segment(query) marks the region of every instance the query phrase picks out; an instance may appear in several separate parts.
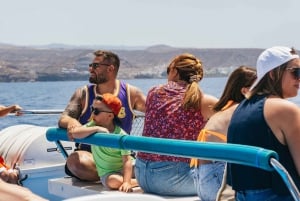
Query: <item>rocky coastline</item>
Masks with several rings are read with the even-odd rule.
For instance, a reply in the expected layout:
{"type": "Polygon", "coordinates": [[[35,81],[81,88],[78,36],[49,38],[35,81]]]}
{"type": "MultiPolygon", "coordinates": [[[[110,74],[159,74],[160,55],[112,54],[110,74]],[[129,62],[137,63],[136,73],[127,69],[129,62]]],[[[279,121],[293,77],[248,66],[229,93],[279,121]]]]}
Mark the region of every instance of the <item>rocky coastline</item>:
{"type": "MultiPolygon", "coordinates": [[[[70,47],[66,48],[60,47],[25,47],[9,45],[4,45],[0,44],[0,82],[23,82],[46,81],[61,81],[84,80],[88,80],[88,64],[93,60],[93,52],[97,49],[108,49],[99,47],[93,49],[89,48],[70,47]]],[[[208,49],[186,48],[177,48],[164,45],[159,45],[138,49],[110,49],[120,55],[121,64],[118,75],[120,79],[140,79],[163,78],[166,76],[166,68],[170,60],[176,55],[187,52],[194,54],[202,60],[204,67],[204,72],[206,76],[226,76],[237,67],[241,65],[255,66],[256,59],[262,50],[260,49],[250,49],[246,48],[236,49],[208,49]]]]}

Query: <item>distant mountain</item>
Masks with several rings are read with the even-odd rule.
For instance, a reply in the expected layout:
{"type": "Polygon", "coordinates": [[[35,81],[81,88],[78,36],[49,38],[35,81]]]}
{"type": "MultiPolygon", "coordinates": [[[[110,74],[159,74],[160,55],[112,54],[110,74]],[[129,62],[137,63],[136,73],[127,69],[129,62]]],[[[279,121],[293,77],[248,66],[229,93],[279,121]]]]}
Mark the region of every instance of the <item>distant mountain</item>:
{"type": "Polygon", "coordinates": [[[30,46],[35,48],[52,49],[103,49],[114,50],[118,49],[129,50],[142,50],[147,48],[148,47],[140,46],[118,46],[100,45],[70,45],[64,44],[55,43],[51,44],[43,45],[30,46]]]}
{"type": "Polygon", "coordinates": [[[175,48],[176,50],[176,48],[166,45],[154,45],[156,46],[151,46],[145,49],[145,51],[149,52],[153,52],[153,53],[155,52],[160,53],[173,51],[175,48]]]}
{"type": "Polygon", "coordinates": [[[108,49],[113,51],[118,54],[121,60],[121,66],[119,72],[119,78],[123,79],[130,78],[154,78],[165,77],[167,66],[172,58],[179,54],[188,52],[193,54],[201,59],[203,63],[206,76],[225,76],[240,65],[244,65],[255,66],[256,59],[263,49],[249,49],[245,48],[237,49],[215,49],[179,48],[163,45],[157,45],[149,47],[130,47],[98,46],[76,46],[60,44],[52,44],[45,46],[18,46],[0,43],[0,82],[35,81],[77,80],[87,80],[88,76],[88,64],[93,60],[93,52],[98,49],[108,49]]]}

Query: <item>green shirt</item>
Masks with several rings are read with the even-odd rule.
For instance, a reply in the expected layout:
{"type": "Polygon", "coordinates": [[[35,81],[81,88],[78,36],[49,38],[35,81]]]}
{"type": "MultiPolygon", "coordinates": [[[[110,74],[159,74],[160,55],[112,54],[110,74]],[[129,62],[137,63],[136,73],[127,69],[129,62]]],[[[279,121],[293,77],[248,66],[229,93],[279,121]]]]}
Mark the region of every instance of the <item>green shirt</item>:
{"type": "MultiPolygon", "coordinates": [[[[130,155],[131,151],[130,150],[126,150],[107,147],[94,145],[91,145],[92,154],[95,161],[98,174],[100,177],[108,173],[119,171],[123,170],[123,163],[122,156],[125,155],[130,155]]],[[[119,127],[120,126],[115,125],[115,129],[113,133],[110,134],[123,135],[127,135],[127,133],[119,127]]],[[[93,126],[96,124],[92,121],[86,124],[87,127],[93,126]]]]}

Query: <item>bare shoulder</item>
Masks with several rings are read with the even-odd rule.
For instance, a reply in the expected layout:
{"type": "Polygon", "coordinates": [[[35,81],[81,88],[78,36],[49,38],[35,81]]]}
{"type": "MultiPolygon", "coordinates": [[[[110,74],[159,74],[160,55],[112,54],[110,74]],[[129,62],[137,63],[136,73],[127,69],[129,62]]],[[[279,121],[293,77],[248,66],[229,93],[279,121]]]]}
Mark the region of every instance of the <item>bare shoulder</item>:
{"type": "Polygon", "coordinates": [[[217,103],[218,100],[219,99],[214,96],[207,94],[203,94],[202,101],[203,105],[213,105],[217,103]]]}
{"type": "Polygon", "coordinates": [[[136,86],[132,85],[127,83],[128,89],[129,87],[130,92],[142,92],[141,89],[136,86]]]}
{"type": "MultiPolygon", "coordinates": [[[[296,126],[298,126],[300,121],[300,108],[294,103],[288,100],[279,98],[268,98],[265,103],[264,108],[264,115],[266,120],[279,140],[282,136],[282,130],[284,134],[288,133],[287,130],[289,130],[296,126]],[[295,125],[294,122],[297,122],[295,125]]],[[[283,140],[280,141],[283,142],[283,140]]]]}
{"type": "Polygon", "coordinates": [[[145,109],[146,97],[142,91],[142,90],[135,86],[128,84],[128,89],[130,93],[130,95],[131,105],[134,110],[137,110],[141,112],[145,112],[145,109]]]}
{"type": "Polygon", "coordinates": [[[300,110],[299,106],[289,100],[277,98],[268,98],[265,103],[264,110],[264,115],[267,122],[277,139],[283,144],[288,145],[290,151],[294,157],[293,157],[297,164],[300,173],[300,161],[298,158],[300,138],[299,132],[300,128],[300,110]]]}
{"type": "Polygon", "coordinates": [[[300,112],[300,110],[298,106],[294,103],[288,100],[279,98],[268,98],[265,103],[265,111],[270,111],[282,114],[286,113],[289,114],[292,112],[300,112]]]}
{"type": "Polygon", "coordinates": [[[205,94],[203,94],[201,101],[201,111],[203,116],[207,121],[214,113],[215,115],[215,110],[214,112],[213,107],[217,102],[219,100],[215,97],[211,95],[205,94]]]}

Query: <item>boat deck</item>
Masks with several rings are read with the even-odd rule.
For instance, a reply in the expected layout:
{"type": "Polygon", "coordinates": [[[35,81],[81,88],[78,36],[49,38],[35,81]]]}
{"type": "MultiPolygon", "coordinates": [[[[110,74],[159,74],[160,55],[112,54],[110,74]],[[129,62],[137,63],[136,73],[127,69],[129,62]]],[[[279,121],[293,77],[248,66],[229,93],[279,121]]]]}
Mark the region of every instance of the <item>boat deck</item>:
{"type": "MultiPolygon", "coordinates": [[[[70,177],[62,177],[64,178],[60,178],[50,179],[48,182],[48,189],[49,193],[66,199],[69,198],[88,195],[99,194],[105,194],[103,195],[112,194],[124,194],[124,198],[127,194],[127,193],[125,193],[117,191],[113,191],[106,188],[99,182],[83,182],[76,179],[74,179],[70,177]]],[[[178,197],[161,196],[162,198],[167,200],[186,201],[200,201],[198,196],[178,197]]],[[[132,193],[128,193],[129,194],[143,194],[143,192],[140,187],[135,187],[137,188],[134,188],[132,193]]]]}

